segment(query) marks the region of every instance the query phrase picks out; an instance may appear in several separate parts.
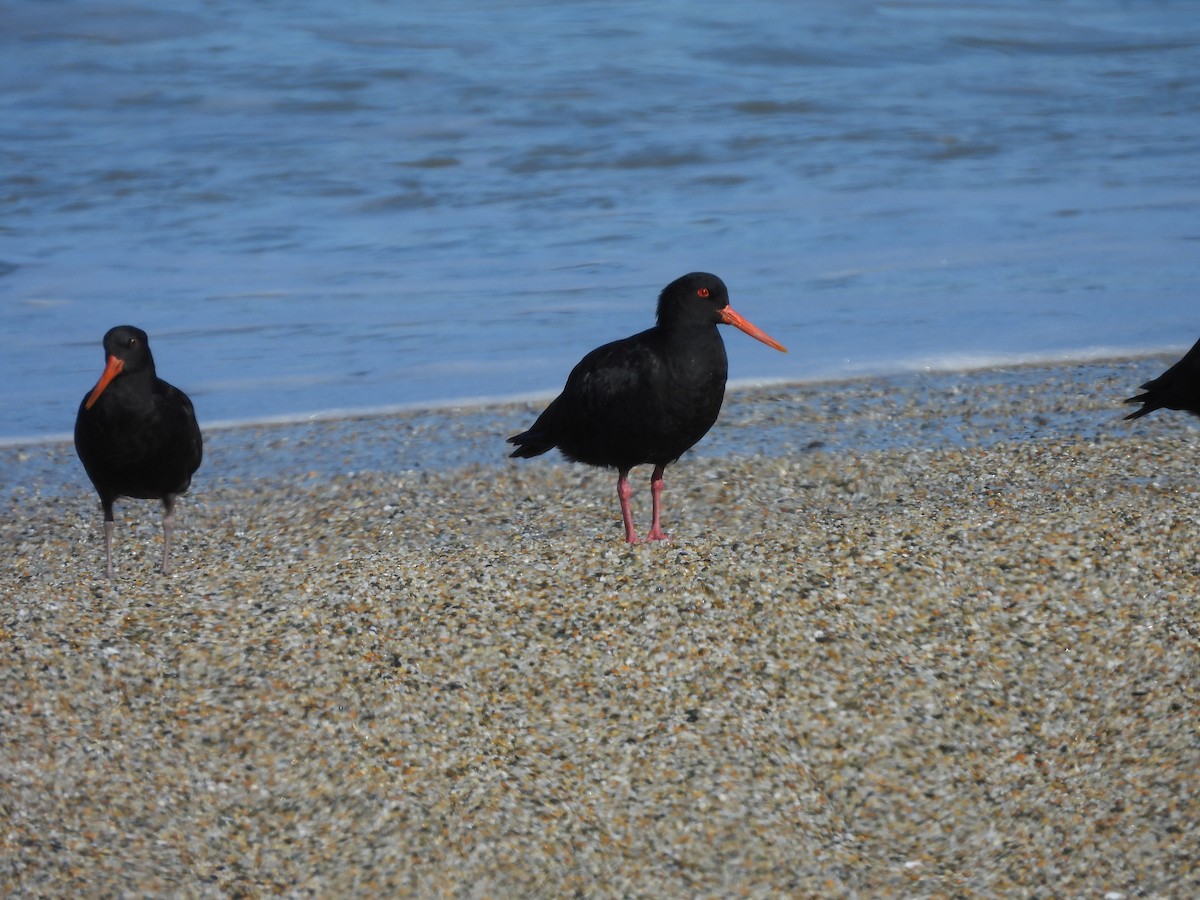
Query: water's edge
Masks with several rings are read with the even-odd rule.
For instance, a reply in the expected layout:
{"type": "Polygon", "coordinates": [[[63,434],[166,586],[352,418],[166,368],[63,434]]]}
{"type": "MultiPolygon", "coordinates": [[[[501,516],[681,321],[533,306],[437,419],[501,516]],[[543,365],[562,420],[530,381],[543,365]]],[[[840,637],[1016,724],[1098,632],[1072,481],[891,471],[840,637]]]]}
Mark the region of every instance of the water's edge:
{"type": "MultiPolygon", "coordinates": [[[[820,382],[753,384],[731,383],[719,422],[688,456],[781,456],[802,452],[867,452],[880,448],[976,445],[1059,436],[1098,437],[1131,426],[1121,420],[1131,409],[1122,402],[1177,358],[1177,353],[936,372],[928,371],[820,382]]],[[[405,472],[507,464],[506,437],[528,426],[549,395],[497,400],[483,398],[445,405],[365,413],[328,411],[299,420],[205,425],[205,461],[192,487],[260,480],[327,477],[365,471],[405,472]]],[[[0,444],[0,498],[53,494],[90,489],[68,437],[0,444]]],[[[1178,428],[1190,418],[1165,414],[1139,421],[1138,429],[1178,428]]]]}

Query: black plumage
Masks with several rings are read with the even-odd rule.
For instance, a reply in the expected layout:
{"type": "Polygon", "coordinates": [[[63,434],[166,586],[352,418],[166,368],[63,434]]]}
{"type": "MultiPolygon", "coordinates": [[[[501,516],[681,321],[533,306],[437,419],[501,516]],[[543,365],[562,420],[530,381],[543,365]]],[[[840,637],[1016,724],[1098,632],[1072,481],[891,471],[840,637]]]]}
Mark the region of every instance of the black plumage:
{"type": "Polygon", "coordinates": [[[642,463],[655,465],[651,481],[653,517],[647,540],[666,539],[659,520],[664,468],[698,442],[714,424],[722,405],[728,370],[727,356],[717,324],[731,324],[776,349],[787,352],[783,346],[740,316],[729,305],[728,290],[719,277],[706,273],[691,273],[669,284],[659,295],[656,326],[636,335],[601,346],[585,356],[572,370],[563,390],[528,430],[507,440],[517,446],[511,457],[534,457],[557,447],[568,460],[618,469],[618,490],[627,542],[637,541],[630,505],[629,469],[642,463]]]}
{"type": "Polygon", "coordinates": [[[202,438],[190,399],[183,392],[158,377],[145,331],[126,324],[110,329],[102,340],[107,364],[101,378],[80,404],[75,426],[75,449],[99,496],[103,510],[107,572],[112,579],[113,503],[120,497],[161,500],[164,508],[162,573],[169,572],[169,555],[175,497],[187,491],[202,458],[202,438]]]}
{"type": "Polygon", "coordinates": [[[1159,377],[1143,384],[1141,388],[1143,393],[1127,399],[1125,403],[1143,403],[1142,407],[1124,418],[1137,419],[1161,408],[1186,411],[1200,416],[1200,340],[1188,352],[1188,353],[1159,377]]]}

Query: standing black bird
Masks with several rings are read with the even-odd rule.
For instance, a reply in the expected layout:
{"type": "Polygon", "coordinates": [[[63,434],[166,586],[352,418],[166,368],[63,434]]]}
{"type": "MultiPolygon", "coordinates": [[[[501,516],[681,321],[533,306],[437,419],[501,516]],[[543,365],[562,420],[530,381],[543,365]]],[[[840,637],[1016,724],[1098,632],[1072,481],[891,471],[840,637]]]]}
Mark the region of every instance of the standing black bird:
{"type": "Polygon", "coordinates": [[[563,391],[543,412],[530,429],[507,440],[517,446],[511,457],[534,457],[557,447],[568,460],[619,470],[617,487],[627,543],[637,542],[630,504],[629,470],[638,464],[654,464],[651,484],[653,519],[646,541],[667,539],[659,520],[664,468],[698,442],[714,424],[721,408],[728,372],[727,356],[717,324],[731,324],[771,347],[786,353],[783,346],[736,313],[729,305],[728,290],[720,278],[708,273],[690,273],[669,284],[659,295],[656,326],[636,335],[601,346],[585,356],[570,373],[563,391]]]}
{"type": "Polygon", "coordinates": [[[1200,341],[1198,341],[1185,356],[1159,377],[1141,385],[1142,394],[1127,399],[1125,403],[1143,403],[1143,407],[1125,417],[1127,419],[1137,419],[1161,408],[1186,411],[1200,416],[1200,341]]]}
{"type": "Polygon", "coordinates": [[[202,439],[190,399],[180,390],[158,378],[145,331],[126,325],[109,329],[103,340],[107,366],[93,390],[83,398],[77,416],[74,436],[77,453],[100,498],[103,510],[107,575],[112,578],[113,503],[119,496],[161,500],[164,507],[162,573],[168,573],[174,502],[178,495],[186,492],[202,458],[202,439]]]}

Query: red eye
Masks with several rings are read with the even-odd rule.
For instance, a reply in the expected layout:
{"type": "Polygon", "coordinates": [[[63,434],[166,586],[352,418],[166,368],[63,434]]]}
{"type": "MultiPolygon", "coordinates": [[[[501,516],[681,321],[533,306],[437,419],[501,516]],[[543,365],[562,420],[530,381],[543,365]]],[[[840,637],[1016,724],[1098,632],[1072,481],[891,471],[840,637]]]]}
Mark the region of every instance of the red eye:
{"type": "Polygon", "coordinates": [[[697,296],[704,298],[708,298],[710,293],[708,288],[703,287],[696,290],[697,296]]]}

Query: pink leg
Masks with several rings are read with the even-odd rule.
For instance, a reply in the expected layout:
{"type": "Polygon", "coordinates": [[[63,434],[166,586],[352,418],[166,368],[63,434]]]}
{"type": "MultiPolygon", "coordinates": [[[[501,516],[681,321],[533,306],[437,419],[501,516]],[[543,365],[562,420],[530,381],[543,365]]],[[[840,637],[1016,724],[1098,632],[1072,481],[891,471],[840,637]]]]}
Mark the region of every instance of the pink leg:
{"type": "Polygon", "coordinates": [[[656,465],[652,475],[651,483],[653,516],[651,529],[644,540],[670,540],[670,536],[663,532],[660,524],[661,496],[664,489],[663,476],[665,465],[656,465]]]}
{"type": "Polygon", "coordinates": [[[112,559],[112,552],[113,536],[115,528],[115,522],[110,520],[103,523],[104,532],[106,559],[106,568],[107,576],[110,580],[114,579],[112,559]]]}
{"type": "Polygon", "coordinates": [[[630,502],[633,490],[628,481],[628,470],[620,470],[617,486],[627,543],[637,543],[637,537],[633,522],[632,512],[630,502]]]}
{"type": "Polygon", "coordinates": [[[162,500],[164,508],[164,516],[162,521],[163,535],[163,553],[161,571],[164,575],[169,574],[169,556],[173,524],[173,512],[175,499],[175,495],[166,495],[162,500]]]}

